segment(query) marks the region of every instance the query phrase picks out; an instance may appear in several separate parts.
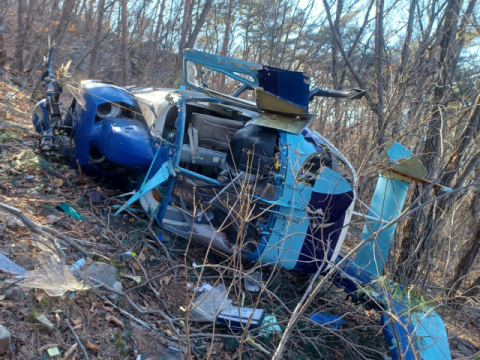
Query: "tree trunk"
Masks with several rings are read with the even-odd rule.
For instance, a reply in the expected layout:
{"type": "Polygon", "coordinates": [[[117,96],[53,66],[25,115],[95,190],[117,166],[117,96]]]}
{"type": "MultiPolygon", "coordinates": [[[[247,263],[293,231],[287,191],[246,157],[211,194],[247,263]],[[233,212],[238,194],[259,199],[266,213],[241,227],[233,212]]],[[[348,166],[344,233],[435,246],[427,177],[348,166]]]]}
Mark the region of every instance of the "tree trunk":
{"type": "Polygon", "coordinates": [[[1,73],[1,69],[5,66],[6,62],[6,55],[4,43],[4,34],[3,15],[4,15],[2,10],[0,10],[0,71],[1,73]]]}
{"type": "Polygon", "coordinates": [[[128,44],[128,39],[127,16],[127,5],[126,0],[122,0],[121,24],[122,32],[121,30],[122,36],[121,48],[122,50],[122,74],[123,76],[122,81],[123,85],[128,85],[130,81],[129,76],[128,61],[129,63],[128,44]]]}
{"type": "MultiPolygon", "coordinates": [[[[379,111],[383,114],[384,105],[383,94],[384,89],[383,82],[384,84],[382,71],[383,63],[384,41],[383,12],[384,13],[384,0],[377,0],[376,18],[375,25],[375,52],[374,67],[376,79],[378,105],[379,111]]],[[[383,123],[383,118],[379,114],[378,119],[378,130],[381,131],[383,123]]]]}
{"type": "Polygon", "coordinates": [[[166,0],[162,0],[160,7],[160,13],[158,19],[153,41],[154,45],[154,50],[155,48],[154,55],[155,55],[157,51],[155,50],[158,48],[158,44],[157,44],[160,32],[163,26],[163,18],[165,7],[166,0]]]}
{"type": "Polygon", "coordinates": [[[18,0],[18,6],[17,10],[18,20],[18,26],[17,39],[14,58],[15,58],[14,63],[14,67],[20,74],[23,73],[23,51],[25,43],[25,38],[26,34],[25,29],[25,18],[26,4],[26,0],[18,0]]]}
{"type": "Polygon", "coordinates": [[[182,54],[182,51],[187,47],[185,47],[187,40],[188,33],[190,29],[190,26],[189,19],[191,19],[191,15],[193,10],[192,0],[185,0],[183,17],[182,22],[181,31],[181,35],[179,47],[179,54],[181,58],[182,54]]]}
{"type": "Polygon", "coordinates": [[[53,20],[55,20],[60,10],[59,9],[59,0],[53,0],[51,7],[52,19],[53,20]]]}
{"type": "Polygon", "coordinates": [[[97,68],[97,61],[98,49],[100,45],[102,31],[103,21],[105,10],[105,0],[99,0],[97,14],[96,34],[95,35],[94,46],[91,54],[89,70],[89,78],[93,78],[96,76],[97,68]]]}
{"type": "Polygon", "coordinates": [[[454,269],[454,273],[447,283],[447,287],[449,296],[453,297],[460,286],[463,282],[465,277],[468,273],[480,249],[480,219],[477,218],[476,223],[475,229],[467,244],[464,246],[465,250],[462,256],[454,269]]]}
{"type": "MultiPolygon", "coordinates": [[[[199,17],[196,22],[195,26],[185,46],[185,48],[192,48],[204,23],[209,10],[211,8],[213,0],[206,0],[203,7],[202,11],[199,17]]],[[[181,53],[180,56],[182,56],[181,53]]]]}
{"type": "Polygon", "coordinates": [[[233,0],[228,0],[227,12],[225,22],[225,32],[223,40],[222,48],[220,54],[222,56],[227,56],[228,53],[229,37],[233,15],[232,13],[233,5],[233,0]]]}
{"type": "MultiPolygon", "coordinates": [[[[402,47],[400,61],[397,71],[397,76],[396,83],[398,83],[399,78],[397,77],[403,75],[406,65],[407,60],[407,56],[409,52],[411,37],[412,37],[414,21],[415,10],[418,0],[411,0],[410,4],[408,21],[407,24],[407,29],[405,39],[402,47]]],[[[400,79],[404,84],[407,79],[400,79]]]]}
{"type": "MultiPolygon", "coordinates": [[[[460,9],[456,0],[449,0],[446,8],[440,44],[440,59],[439,64],[440,72],[439,77],[434,88],[432,102],[433,102],[431,114],[421,159],[430,177],[434,179],[438,163],[441,156],[440,151],[441,132],[442,122],[448,101],[450,89],[449,74],[452,70],[449,66],[448,62],[451,46],[455,40],[455,36],[460,9]]],[[[422,214],[420,212],[407,219],[403,231],[397,259],[397,278],[404,286],[411,281],[417,269],[417,260],[421,254],[417,254],[413,260],[411,252],[419,245],[421,236],[417,236],[417,232],[420,226],[422,214]]],[[[412,202],[419,193],[419,185],[415,183],[406,203],[406,207],[412,202]]]]}
{"type": "MultiPolygon", "coordinates": [[[[187,41],[186,38],[187,33],[189,30],[189,25],[184,29],[182,24],[182,32],[181,43],[184,46],[180,46],[178,55],[176,58],[175,68],[174,70],[175,76],[172,76],[168,86],[172,86],[176,79],[176,75],[181,69],[183,64],[182,59],[183,54],[183,50],[188,48],[192,48],[204,23],[209,10],[211,7],[213,0],[206,0],[203,7],[202,11],[195,24],[195,26],[187,41]]],[[[188,12],[186,7],[184,14],[184,20],[189,17],[189,11],[191,17],[191,8],[188,12]]],[[[191,7],[191,0],[187,0],[185,7],[190,3],[190,9],[191,7]]]]}
{"type": "Polygon", "coordinates": [[[58,25],[53,36],[53,41],[59,46],[60,46],[64,36],[69,24],[72,13],[76,3],[76,0],[65,0],[63,4],[62,13],[59,24],[58,25]]]}
{"type": "Polygon", "coordinates": [[[441,182],[447,186],[450,186],[454,177],[459,171],[461,160],[465,153],[471,141],[474,136],[474,130],[480,121],[480,91],[473,105],[467,121],[467,123],[460,137],[460,140],[458,146],[452,154],[447,164],[453,165],[451,170],[445,173],[442,178],[441,182]]]}
{"type": "MultiPolygon", "coordinates": [[[[338,58],[337,49],[337,45],[334,38],[332,36],[332,76],[333,86],[335,90],[341,90],[341,85],[339,84],[337,70],[338,72],[337,65],[338,58]]],[[[342,139],[340,132],[341,127],[340,114],[340,99],[334,99],[334,109],[335,113],[334,118],[334,136],[333,138],[334,142],[340,141],[341,143],[342,139]]],[[[340,34],[339,25],[343,8],[343,0],[337,0],[336,14],[334,23],[334,27],[337,33],[340,34]]]]}
{"type": "Polygon", "coordinates": [[[480,292],[480,276],[479,276],[462,295],[462,296],[464,299],[478,295],[480,292]]]}

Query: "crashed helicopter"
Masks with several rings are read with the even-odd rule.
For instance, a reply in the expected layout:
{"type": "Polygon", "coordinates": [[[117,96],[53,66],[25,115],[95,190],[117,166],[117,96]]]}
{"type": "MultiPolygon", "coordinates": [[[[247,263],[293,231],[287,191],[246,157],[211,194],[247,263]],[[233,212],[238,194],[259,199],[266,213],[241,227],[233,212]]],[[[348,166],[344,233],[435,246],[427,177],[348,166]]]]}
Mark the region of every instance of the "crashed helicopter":
{"type": "Polygon", "coordinates": [[[383,332],[393,359],[451,359],[445,327],[439,315],[430,308],[412,312],[410,295],[397,285],[380,281],[393,237],[396,225],[381,229],[400,214],[410,181],[426,182],[424,166],[409,150],[395,142],[388,145],[379,157],[380,174],[372,202],[366,215],[355,212],[357,175],[347,158],[324,137],[307,127],[314,117],[308,110],[309,102],[317,96],[348,99],[361,99],[366,91],[357,89],[342,91],[310,89],[310,79],[302,72],[290,71],[187,49],[183,52],[184,84],[181,89],[162,89],[150,87],[121,87],[105,81],[85,80],[77,87],[70,87],[52,72],[53,46],[42,79],[47,89],[45,99],[38,103],[33,112],[33,123],[41,138],[40,149],[47,153],[53,151],[56,134],[62,133],[64,150],[73,165],[92,175],[104,177],[123,176],[136,182],[136,190],[116,214],[138,201],[149,216],[154,217],[163,228],[186,239],[192,239],[228,255],[240,252],[242,259],[305,273],[327,272],[344,258],[341,250],[352,216],[359,215],[366,221],[361,240],[367,242],[353,260],[344,261],[334,274],[333,282],[367,306],[382,311],[383,332]],[[64,86],[72,91],[74,100],[63,116],[60,99],[64,86]],[[240,208],[245,198],[246,188],[250,205],[247,221],[240,221],[240,208]],[[214,90],[216,73],[231,90],[230,94],[214,90]],[[385,310],[396,312],[397,316],[390,319],[385,310]],[[368,287],[371,291],[360,291],[368,287]]]}

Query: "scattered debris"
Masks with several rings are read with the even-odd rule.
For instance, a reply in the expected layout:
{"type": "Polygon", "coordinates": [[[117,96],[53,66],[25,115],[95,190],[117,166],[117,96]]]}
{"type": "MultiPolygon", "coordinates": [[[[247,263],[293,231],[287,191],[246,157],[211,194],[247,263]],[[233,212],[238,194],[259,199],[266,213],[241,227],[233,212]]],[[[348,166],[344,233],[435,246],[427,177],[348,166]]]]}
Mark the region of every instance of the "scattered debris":
{"type": "Polygon", "coordinates": [[[102,194],[99,192],[95,190],[88,192],[88,196],[91,202],[95,204],[100,202],[100,199],[102,194]]]}
{"type": "Polygon", "coordinates": [[[0,325],[0,354],[3,354],[10,350],[11,335],[9,331],[2,325],[0,325]]]}
{"type": "Polygon", "coordinates": [[[244,282],[244,286],[247,291],[251,293],[258,293],[261,291],[261,287],[259,283],[261,280],[261,273],[258,271],[253,271],[243,278],[244,282]]]}
{"type": "Polygon", "coordinates": [[[331,315],[318,313],[314,313],[308,318],[311,320],[317,323],[325,325],[325,326],[337,329],[342,325],[346,324],[345,320],[339,316],[335,315],[331,315]]]}
{"type": "Polygon", "coordinates": [[[78,220],[84,220],[84,218],[71,206],[65,203],[60,203],[62,204],[58,204],[58,207],[63,210],[66,214],[78,220]]]}
{"type": "Polygon", "coordinates": [[[36,319],[42,326],[50,331],[53,330],[54,326],[54,325],[46,316],[42,314],[43,315],[36,316],[36,319]]]}
{"type": "Polygon", "coordinates": [[[68,291],[85,290],[89,288],[86,283],[76,278],[75,275],[68,266],[62,264],[58,258],[52,253],[44,251],[38,255],[41,265],[38,269],[30,271],[20,276],[7,280],[10,282],[19,282],[19,286],[43,289],[49,296],[61,296],[68,291]]]}
{"type": "Polygon", "coordinates": [[[113,287],[115,282],[117,281],[118,273],[116,268],[108,264],[99,262],[95,262],[87,268],[86,273],[87,277],[92,284],[96,285],[100,285],[104,284],[110,287],[113,287]]]}
{"type": "Polygon", "coordinates": [[[260,327],[265,316],[265,311],[262,309],[254,309],[250,308],[233,306],[231,309],[224,310],[219,313],[216,318],[216,323],[228,326],[231,330],[236,331],[241,331],[246,328],[250,329],[254,329],[260,327]],[[250,321],[250,324],[247,323],[250,321]]]}
{"type": "Polygon", "coordinates": [[[232,308],[232,300],[228,299],[228,292],[223,284],[220,284],[215,287],[202,293],[197,299],[193,301],[192,305],[189,311],[189,319],[193,321],[204,322],[214,322],[218,314],[224,310],[232,308]]]}
{"type": "Polygon", "coordinates": [[[7,289],[3,291],[3,293],[5,297],[6,300],[11,300],[17,302],[21,301],[22,299],[22,292],[20,288],[16,286],[8,288],[7,289]]]}
{"type": "Polygon", "coordinates": [[[278,324],[277,325],[278,321],[275,315],[268,315],[264,317],[262,325],[263,328],[259,331],[262,333],[266,335],[277,332],[281,334],[282,330],[281,328],[278,324]]]}
{"type": "Polygon", "coordinates": [[[20,266],[16,264],[7,257],[0,252],[0,270],[4,271],[8,273],[19,275],[27,274],[27,270],[20,266]]]}
{"type": "Polygon", "coordinates": [[[115,259],[116,258],[122,261],[127,261],[132,259],[137,255],[135,254],[137,253],[128,251],[126,252],[115,255],[115,259]]]}
{"type": "Polygon", "coordinates": [[[51,348],[47,349],[47,351],[50,357],[58,356],[60,355],[60,351],[59,351],[58,347],[53,347],[55,348],[51,348]]]}
{"type": "Polygon", "coordinates": [[[47,344],[39,348],[38,347],[37,353],[38,351],[38,356],[42,356],[44,351],[49,349],[58,347],[60,345],[56,343],[49,343],[51,344],[47,344]]]}

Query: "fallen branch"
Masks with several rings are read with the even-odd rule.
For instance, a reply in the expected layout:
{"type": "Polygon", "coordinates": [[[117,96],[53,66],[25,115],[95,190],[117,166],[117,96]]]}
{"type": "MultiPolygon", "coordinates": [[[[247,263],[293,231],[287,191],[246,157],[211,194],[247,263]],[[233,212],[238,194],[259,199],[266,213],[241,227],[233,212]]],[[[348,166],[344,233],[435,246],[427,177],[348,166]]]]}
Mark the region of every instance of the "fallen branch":
{"type": "Polygon", "coordinates": [[[61,248],[57,240],[48,234],[44,231],[43,231],[41,227],[31,220],[19,209],[9,205],[0,202],[0,209],[1,209],[11,214],[21,220],[25,226],[29,228],[31,232],[35,234],[40,235],[48,239],[54,246],[63,263],[65,264],[66,255],[61,248]]]}
{"type": "Polygon", "coordinates": [[[162,241],[160,239],[159,240],[157,235],[153,230],[152,225],[154,218],[155,220],[155,216],[153,213],[152,216],[150,223],[148,225],[148,229],[152,235],[154,239],[162,248],[165,253],[167,260],[169,263],[173,263],[173,260],[170,255],[168,251],[162,241]]]}
{"type": "Polygon", "coordinates": [[[69,329],[73,335],[78,345],[81,349],[83,353],[85,359],[88,360],[89,358],[88,354],[85,348],[81,342],[80,341],[77,335],[73,329],[68,319],[70,319],[70,317],[68,311],[68,306],[67,309],[67,318],[66,322],[68,326],[69,329]]]}
{"type": "Polygon", "coordinates": [[[86,256],[91,258],[94,255],[76,242],[75,239],[70,238],[54,229],[47,227],[43,226],[42,225],[41,230],[48,232],[56,236],[70,245],[74,247],[79,251],[86,256]]]}

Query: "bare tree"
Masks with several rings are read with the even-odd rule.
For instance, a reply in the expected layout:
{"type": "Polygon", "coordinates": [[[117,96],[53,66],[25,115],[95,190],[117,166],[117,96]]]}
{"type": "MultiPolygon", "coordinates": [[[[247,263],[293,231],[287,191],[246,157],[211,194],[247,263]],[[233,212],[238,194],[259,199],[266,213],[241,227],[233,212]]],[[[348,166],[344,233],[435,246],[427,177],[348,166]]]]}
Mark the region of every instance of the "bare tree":
{"type": "MultiPolygon", "coordinates": [[[[3,13],[4,6],[2,6],[2,10],[0,10],[0,68],[4,67],[6,63],[6,54],[4,42],[4,35],[5,31],[3,21],[4,14],[3,13]]],[[[1,0],[2,4],[6,0],[1,0]]]]}
{"type": "Polygon", "coordinates": [[[18,3],[17,14],[18,22],[17,41],[15,51],[15,56],[14,54],[15,60],[14,66],[21,74],[23,71],[23,53],[26,35],[25,22],[25,15],[27,10],[26,7],[27,7],[26,0],[19,0],[18,3]]]}
{"type": "Polygon", "coordinates": [[[101,40],[103,23],[105,10],[105,0],[99,0],[97,8],[96,21],[96,29],[94,43],[93,48],[91,54],[89,70],[89,77],[94,78],[96,74],[97,70],[97,57],[100,44],[101,40]]]}
{"type": "Polygon", "coordinates": [[[122,32],[121,30],[122,37],[121,41],[122,55],[122,79],[123,85],[128,85],[130,81],[129,70],[129,59],[128,40],[127,9],[127,0],[122,0],[121,3],[122,8],[121,11],[121,26],[122,32]]]}

